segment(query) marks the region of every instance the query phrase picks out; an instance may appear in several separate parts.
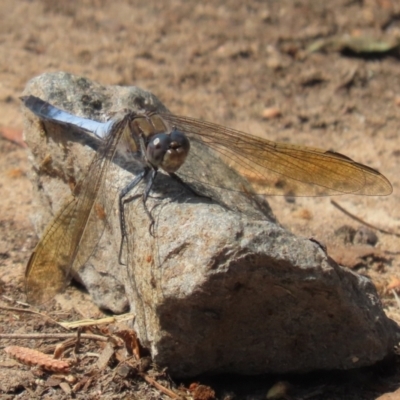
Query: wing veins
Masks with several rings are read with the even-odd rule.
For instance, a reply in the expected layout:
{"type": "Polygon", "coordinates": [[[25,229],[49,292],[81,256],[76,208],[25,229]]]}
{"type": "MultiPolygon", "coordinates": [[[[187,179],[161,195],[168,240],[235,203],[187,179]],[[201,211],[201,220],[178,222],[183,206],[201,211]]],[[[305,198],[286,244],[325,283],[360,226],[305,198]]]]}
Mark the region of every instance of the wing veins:
{"type": "Polygon", "coordinates": [[[318,186],[329,191],[325,194],[352,193],[361,192],[365,188],[371,191],[363,194],[379,194],[380,189],[385,193],[390,193],[392,185],[377,171],[358,163],[339,153],[329,152],[320,149],[316,149],[282,143],[277,143],[264,139],[259,138],[222,126],[185,117],[181,117],[169,114],[162,114],[163,118],[167,120],[172,126],[184,132],[192,140],[204,143],[218,153],[223,155],[229,159],[235,164],[236,168],[241,167],[253,173],[260,178],[265,178],[274,174],[302,184],[305,194],[313,193],[312,186],[318,186]]]}
{"type": "Polygon", "coordinates": [[[61,282],[64,278],[68,276],[70,271],[79,252],[79,247],[84,235],[94,205],[97,199],[100,189],[104,183],[109,165],[115,155],[118,143],[127,124],[127,116],[113,126],[108,138],[103,145],[103,149],[95,154],[84,177],[76,186],[73,193],[74,197],[62,207],[46,230],[42,238],[38,244],[28,264],[26,272],[26,282],[28,297],[32,297],[33,302],[48,300],[65,287],[68,282],[61,282]],[[48,269],[54,271],[55,267],[59,271],[52,276],[61,281],[48,283],[40,278],[48,269]],[[48,294],[41,290],[46,288],[48,294]],[[64,245],[59,244],[64,240],[64,245]],[[41,288],[41,284],[47,287],[41,288]]]}

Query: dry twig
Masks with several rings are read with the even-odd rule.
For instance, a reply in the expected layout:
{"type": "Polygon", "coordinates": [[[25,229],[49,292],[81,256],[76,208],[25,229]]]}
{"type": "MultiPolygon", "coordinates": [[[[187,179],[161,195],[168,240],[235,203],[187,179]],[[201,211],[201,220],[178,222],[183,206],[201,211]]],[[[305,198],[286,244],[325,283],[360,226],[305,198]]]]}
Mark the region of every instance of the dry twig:
{"type": "Polygon", "coordinates": [[[367,222],[353,214],[348,211],[340,205],[334,200],[331,200],[331,204],[333,205],[345,214],[360,223],[370,228],[378,231],[382,233],[387,234],[393,235],[397,237],[400,237],[400,233],[398,233],[382,229],[371,224],[367,222]]]}
{"type": "Polygon", "coordinates": [[[59,324],[63,326],[64,327],[70,329],[80,327],[84,327],[96,325],[116,323],[117,322],[121,322],[129,320],[134,320],[135,316],[133,313],[127,313],[118,316],[108,317],[103,318],[99,319],[87,319],[69,322],[63,322],[59,324]]]}
{"type": "Polygon", "coordinates": [[[152,378],[148,375],[142,372],[137,373],[147,382],[159,390],[163,393],[169,396],[170,398],[175,399],[181,400],[183,398],[177,394],[176,393],[157,382],[154,378],[152,378]]]}
{"type": "MultiPolygon", "coordinates": [[[[0,334],[0,339],[63,339],[76,338],[76,333],[51,333],[47,334],[41,333],[32,333],[30,334],[0,334]]],[[[110,339],[108,337],[92,334],[81,334],[80,337],[82,339],[94,340],[106,342],[110,339]]]]}
{"type": "Polygon", "coordinates": [[[0,310],[3,310],[13,312],[27,313],[37,315],[42,317],[56,325],[60,326],[64,329],[69,330],[69,328],[62,323],[60,323],[55,320],[47,315],[31,309],[25,309],[14,307],[0,306],[0,310]]]}

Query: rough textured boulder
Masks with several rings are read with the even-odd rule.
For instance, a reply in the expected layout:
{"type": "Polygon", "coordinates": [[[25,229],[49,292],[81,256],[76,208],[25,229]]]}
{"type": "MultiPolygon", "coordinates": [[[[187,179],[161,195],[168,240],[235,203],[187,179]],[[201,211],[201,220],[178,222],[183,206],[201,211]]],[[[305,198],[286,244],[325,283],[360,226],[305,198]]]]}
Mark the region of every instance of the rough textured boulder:
{"type": "MultiPolygon", "coordinates": [[[[98,223],[93,223],[83,243],[76,278],[81,280],[99,306],[118,313],[128,308],[136,314],[135,327],[144,345],[149,347],[155,363],[167,367],[173,376],[185,377],[203,373],[238,373],[245,374],[303,372],[319,369],[348,369],[372,364],[388,355],[396,341],[397,326],[385,316],[374,287],[369,280],[337,265],[317,243],[296,237],[283,229],[275,222],[267,204],[240,193],[224,193],[214,189],[207,192],[215,201],[195,195],[165,175],[159,174],[147,205],[155,219],[154,229],[150,233],[149,222],[141,201],[133,200],[126,207],[129,236],[123,254],[126,265],[118,263],[120,240],[119,220],[116,203],[104,203],[99,199],[98,223]]],[[[83,177],[98,144],[85,145],[79,132],[49,123],[42,124],[26,109],[26,140],[30,148],[37,210],[32,219],[39,234],[71,191],[71,187],[83,177]]],[[[32,94],[75,114],[103,121],[109,116],[124,110],[151,107],[165,112],[166,108],[153,95],[135,87],[104,87],[83,78],[63,73],[44,74],[29,82],[24,94],[32,94]]],[[[220,179],[234,179],[241,185],[241,178],[201,146],[195,146],[191,151],[196,153],[185,168],[207,168],[220,179]]],[[[116,160],[110,168],[105,193],[113,199],[123,183],[132,178],[132,169],[121,167],[116,160]]]]}

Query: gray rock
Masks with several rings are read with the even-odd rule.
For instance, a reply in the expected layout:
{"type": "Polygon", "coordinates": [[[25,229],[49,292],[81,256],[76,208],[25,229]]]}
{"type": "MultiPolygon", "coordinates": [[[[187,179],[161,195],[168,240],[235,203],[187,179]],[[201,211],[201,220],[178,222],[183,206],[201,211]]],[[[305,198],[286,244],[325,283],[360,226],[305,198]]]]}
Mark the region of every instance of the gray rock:
{"type": "MultiPolygon", "coordinates": [[[[136,314],[135,327],[144,345],[150,348],[154,362],[167,368],[174,377],[187,377],[202,373],[235,373],[246,374],[303,372],[320,369],[346,369],[370,365],[387,356],[396,342],[398,328],[384,313],[375,289],[370,280],[337,265],[315,242],[295,237],[277,224],[266,202],[240,193],[225,193],[215,188],[205,192],[216,201],[195,195],[167,176],[159,174],[147,204],[155,219],[153,233],[149,228],[149,219],[140,200],[132,200],[126,207],[129,238],[122,255],[127,265],[119,264],[120,230],[116,204],[98,199],[98,213],[81,245],[81,253],[75,265],[76,278],[82,281],[98,305],[117,313],[129,309],[136,314]]],[[[43,125],[26,109],[26,140],[30,148],[37,209],[33,221],[39,234],[71,191],[71,186],[84,176],[91,158],[95,153],[89,145],[83,146],[79,132],[49,123],[43,125]]],[[[134,87],[103,87],[86,79],[63,73],[44,74],[28,83],[24,95],[32,94],[75,114],[104,121],[108,115],[127,109],[154,108],[166,112],[166,108],[151,94],[134,87]]],[[[185,168],[210,168],[216,180],[231,179],[244,186],[242,179],[203,147],[196,145],[191,150],[197,157],[190,158],[185,168]]],[[[121,168],[117,161],[111,165],[105,186],[108,197],[115,198],[119,188],[132,177],[132,170],[121,168]]],[[[142,186],[134,193],[142,193],[142,186]]]]}

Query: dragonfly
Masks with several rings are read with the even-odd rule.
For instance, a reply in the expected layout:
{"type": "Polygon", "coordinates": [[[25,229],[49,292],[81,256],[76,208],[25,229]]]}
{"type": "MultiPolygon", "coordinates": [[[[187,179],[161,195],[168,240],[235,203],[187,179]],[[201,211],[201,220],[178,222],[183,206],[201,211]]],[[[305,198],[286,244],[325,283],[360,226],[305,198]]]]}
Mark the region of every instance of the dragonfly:
{"type": "MultiPolygon", "coordinates": [[[[138,111],[128,111],[117,117],[102,122],[73,115],[37,97],[30,95],[21,98],[25,106],[41,120],[66,126],[91,135],[99,140],[100,144],[82,179],[75,187],[72,194],[49,223],[28,262],[25,275],[25,285],[28,302],[35,304],[45,303],[66,288],[77,265],[82,265],[82,260],[90,256],[93,247],[99,234],[90,232],[98,203],[103,206],[105,219],[115,200],[99,200],[107,198],[107,174],[119,156],[128,163],[137,166],[139,172],[126,184],[117,190],[121,237],[121,249],[126,236],[124,209],[132,190],[143,181],[145,185],[141,195],[144,206],[157,175],[161,171],[189,188],[198,184],[215,186],[224,191],[238,191],[255,196],[285,195],[290,196],[323,196],[345,194],[368,195],[388,195],[393,191],[390,182],[378,171],[336,152],[286,143],[277,143],[213,123],[167,113],[148,110],[138,111]],[[196,158],[197,145],[206,146],[214,157],[222,158],[232,170],[254,183],[237,186],[237,181],[230,179],[213,179],[212,166],[206,164],[201,168],[190,168],[190,162],[196,158]]],[[[150,219],[152,214],[144,207],[150,219]]]]}

